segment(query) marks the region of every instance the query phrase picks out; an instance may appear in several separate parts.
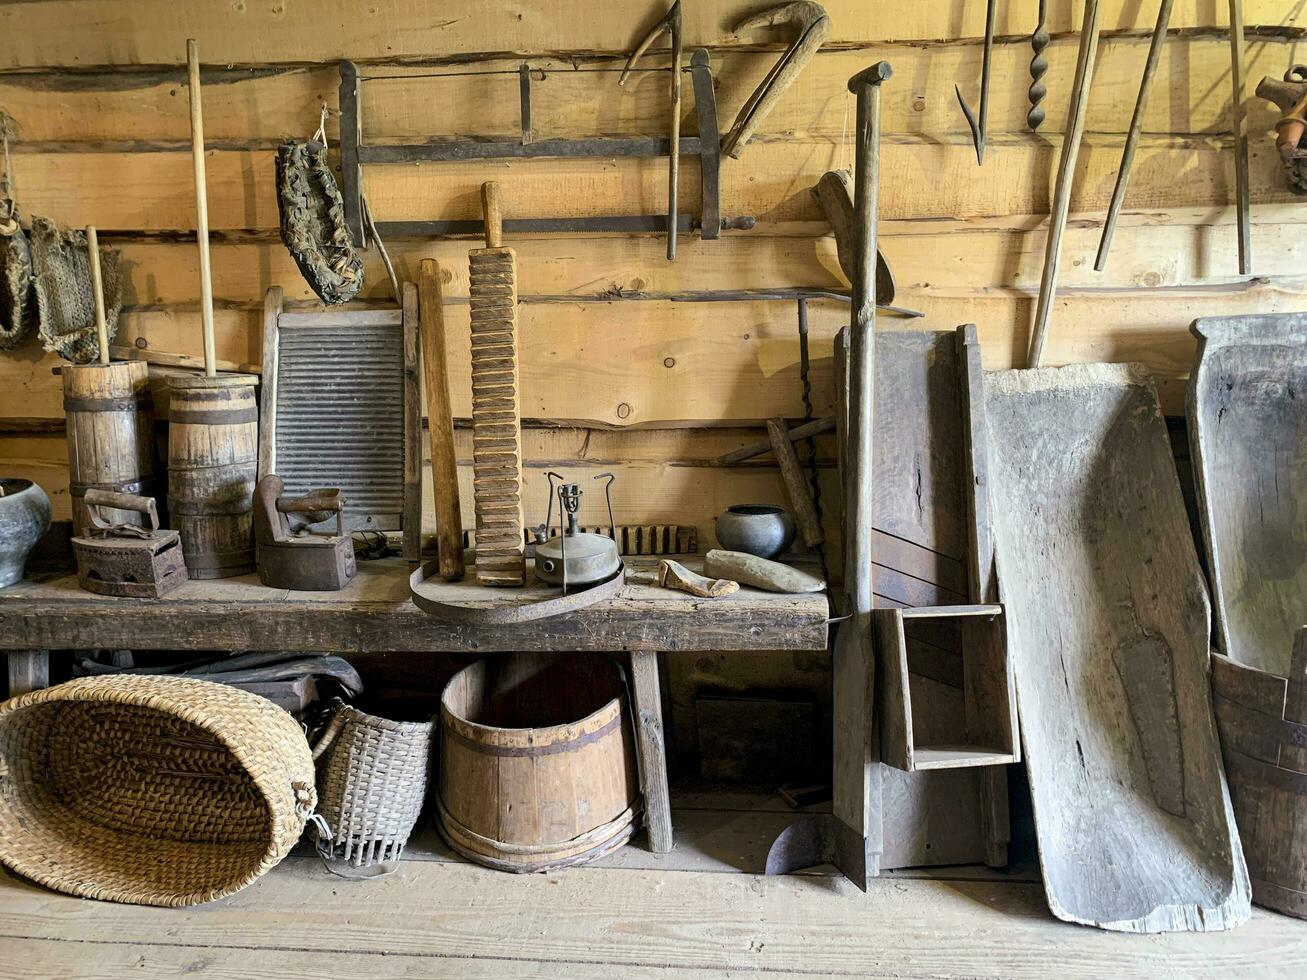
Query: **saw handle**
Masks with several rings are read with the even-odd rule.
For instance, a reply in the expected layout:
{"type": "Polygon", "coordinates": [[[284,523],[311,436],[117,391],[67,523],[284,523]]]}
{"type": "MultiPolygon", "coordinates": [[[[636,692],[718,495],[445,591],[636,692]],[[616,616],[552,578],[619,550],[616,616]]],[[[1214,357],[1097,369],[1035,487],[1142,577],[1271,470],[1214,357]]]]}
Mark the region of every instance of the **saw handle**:
{"type": "Polygon", "coordinates": [[[101,530],[106,530],[116,526],[103,515],[101,508],[129,511],[143,514],[148,517],[150,531],[158,530],[159,522],[155,499],[147,496],[90,488],[83,497],[92,526],[101,530]]]}
{"type": "Polygon", "coordinates": [[[482,184],[481,193],[484,215],[486,248],[498,248],[502,246],[502,209],[500,197],[500,188],[497,181],[487,181],[482,184]]]}

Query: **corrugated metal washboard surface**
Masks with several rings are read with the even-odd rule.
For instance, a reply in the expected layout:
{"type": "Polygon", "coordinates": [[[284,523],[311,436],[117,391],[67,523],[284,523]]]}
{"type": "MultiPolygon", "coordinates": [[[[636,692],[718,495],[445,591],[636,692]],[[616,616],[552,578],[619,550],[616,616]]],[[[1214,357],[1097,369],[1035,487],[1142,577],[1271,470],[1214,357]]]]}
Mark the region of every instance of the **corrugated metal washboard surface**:
{"type": "Polygon", "coordinates": [[[279,317],[275,421],[277,474],[284,479],[286,495],[299,495],[319,487],[339,487],[346,499],[346,523],[349,528],[399,529],[404,508],[404,350],[401,314],[397,310],[342,316],[284,313],[279,317]]]}

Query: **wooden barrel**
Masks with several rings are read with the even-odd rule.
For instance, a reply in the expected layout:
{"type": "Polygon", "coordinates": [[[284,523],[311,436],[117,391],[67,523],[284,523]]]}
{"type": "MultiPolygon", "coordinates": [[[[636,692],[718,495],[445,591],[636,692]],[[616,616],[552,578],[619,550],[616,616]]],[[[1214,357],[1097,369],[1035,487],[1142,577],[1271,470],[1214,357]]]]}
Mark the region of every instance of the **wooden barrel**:
{"type": "Polygon", "coordinates": [[[212,378],[200,375],[171,378],[168,410],[169,510],[171,524],[180,534],[190,579],[215,579],[244,574],[256,568],[252,527],[252,508],[257,466],[257,404],[255,396],[256,377],[245,375],[220,375],[212,378]]]}
{"type": "Polygon", "coordinates": [[[1253,901],[1264,907],[1298,918],[1307,918],[1307,627],[1298,632],[1289,678],[1242,665],[1219,654],[1213,654],[1213,699],[1232,802],[1251,879],[1253,901]]]}
{"type": "Polygon", "coordinates": [[[471,860],[500,870],[531,872],[585,863],[622,846],[634,832],[641,806],[632,727],[620,667],[599,654],[514,654],[493,656],[463,669],[449,683],[442,694],[439,787],[437,797],[438,826],[448,845],[471,860]]]}
{"type": "MultiPolygon", "coordinates": [[[[82,535],[89,521],[83,498],[87,489],[93,488],[155,497],[161,492],[153,430],[153,412],[147,364],[141,360],[108,364],[66,365],[62,370],[69,467],[69,484],[75,532],[82,535]]],[[[127,511],[111,511],[109,515],[116,523],[142,524],[143,514],[127,511]]]]}

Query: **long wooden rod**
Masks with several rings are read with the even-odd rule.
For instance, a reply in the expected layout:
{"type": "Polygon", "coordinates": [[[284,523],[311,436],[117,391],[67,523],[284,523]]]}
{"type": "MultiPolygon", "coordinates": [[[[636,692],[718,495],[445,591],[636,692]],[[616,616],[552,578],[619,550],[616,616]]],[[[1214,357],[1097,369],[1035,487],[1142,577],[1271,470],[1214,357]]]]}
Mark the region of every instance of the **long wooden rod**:
{"type": "Polygon", "coordinates": [[[1114,189],[1095,262],[1095,271],[1104,271],[1114,235],[1116,225],[1126,192],[1133,162],[1144,120],[1144,113],[1160,56],[1167,35],[1173,0],[1162,0],[1143,73],[1131,123],[1118,170],[1114,189]]]}
{"type": "Polygon", "coordinates": [[[85,230],[86,235],[97,333],[99,364],[104,365],[110,364],[110,353],[103,288],[102,272],[99,251],[97,229],[93,226],[87,226],[85,230]]]}
{"type": "Polygon", "coordinates": [[[1232,92],[1232,127],[1235,144],[1236,193],[1239,269],[1241,275],[1252,275],[1252,268],[1248,144],[1244,106],[1244,25],[1242,11],[1242,0],[1229,0],[1232,92]]]}
{"type": "Polygon", "coordinates": [[[205,368],[205,376],[216,376],[216,355],[214,333],[212,280],[210,263],[206,173],[200,77],[196,39],[188,39],[186,43],[193,166],[197,209],[197,242],[199,250],[200,282],[200,300],[205,368]]]}
{"type": "Polygon", "coordinates": [[[1085,126],[1086,112],[1099,37],[1100,0],[1086,0],[1082,25],[1077,65],[1069,114],[1069,122],[1062,149],[1047,239],[1044,266],[1032,334],[1029,363],[1033,367],[1041,366],[1052,306],[1055,297],[1060,258],[1061,242],[1068,215],[1077,158],[1085,126]]]}
{"type": "Polygon", "coordinates": [[[847,519],[845,523],[845,590],[849,605],[843,612],[854,615],[854,630],[869,630],[872,605],[872,456],[875,296],[875,263],[878,229],[879,172],[881,83],[892,75],[888,62],[879,62],[851,79],[848,86],[857,98],[854,212],[855,228],[853,296],[850,325],[848,457],[845,492],[847,519]]]}

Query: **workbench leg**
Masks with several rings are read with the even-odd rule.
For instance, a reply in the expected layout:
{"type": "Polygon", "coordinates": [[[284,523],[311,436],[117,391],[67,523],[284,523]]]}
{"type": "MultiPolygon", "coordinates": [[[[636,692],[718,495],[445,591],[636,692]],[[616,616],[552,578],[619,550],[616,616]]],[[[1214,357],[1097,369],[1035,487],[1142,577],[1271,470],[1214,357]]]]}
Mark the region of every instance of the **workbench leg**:
{"type": "Polygon", "coordinates": [[[640,776],[645,802],[645,819],[650,849],[656,853],[669,853],[673,847],[673,840],[667,772],[666,749],[662,713],[657,653],[653,651],[632,651],[631,658],[632,692],[636,722],[640,776]]]}
{"type": "Polygon", "coordinates": [[[9,696],[13,697],[49,687],[49,652],[45,650],[8,651],[8,686],[9,696]]]}
{"type": "Polygon", "coordinates": [[[984,835],[986,852],[985,864],[994,868],[1005,868],[1008,863],[1008,847],[1010,840],[1010,822],[1008,796],[1007,766],[991,766],[980,769],[980,799],[982,811],[982,827],[984,835]]]}

